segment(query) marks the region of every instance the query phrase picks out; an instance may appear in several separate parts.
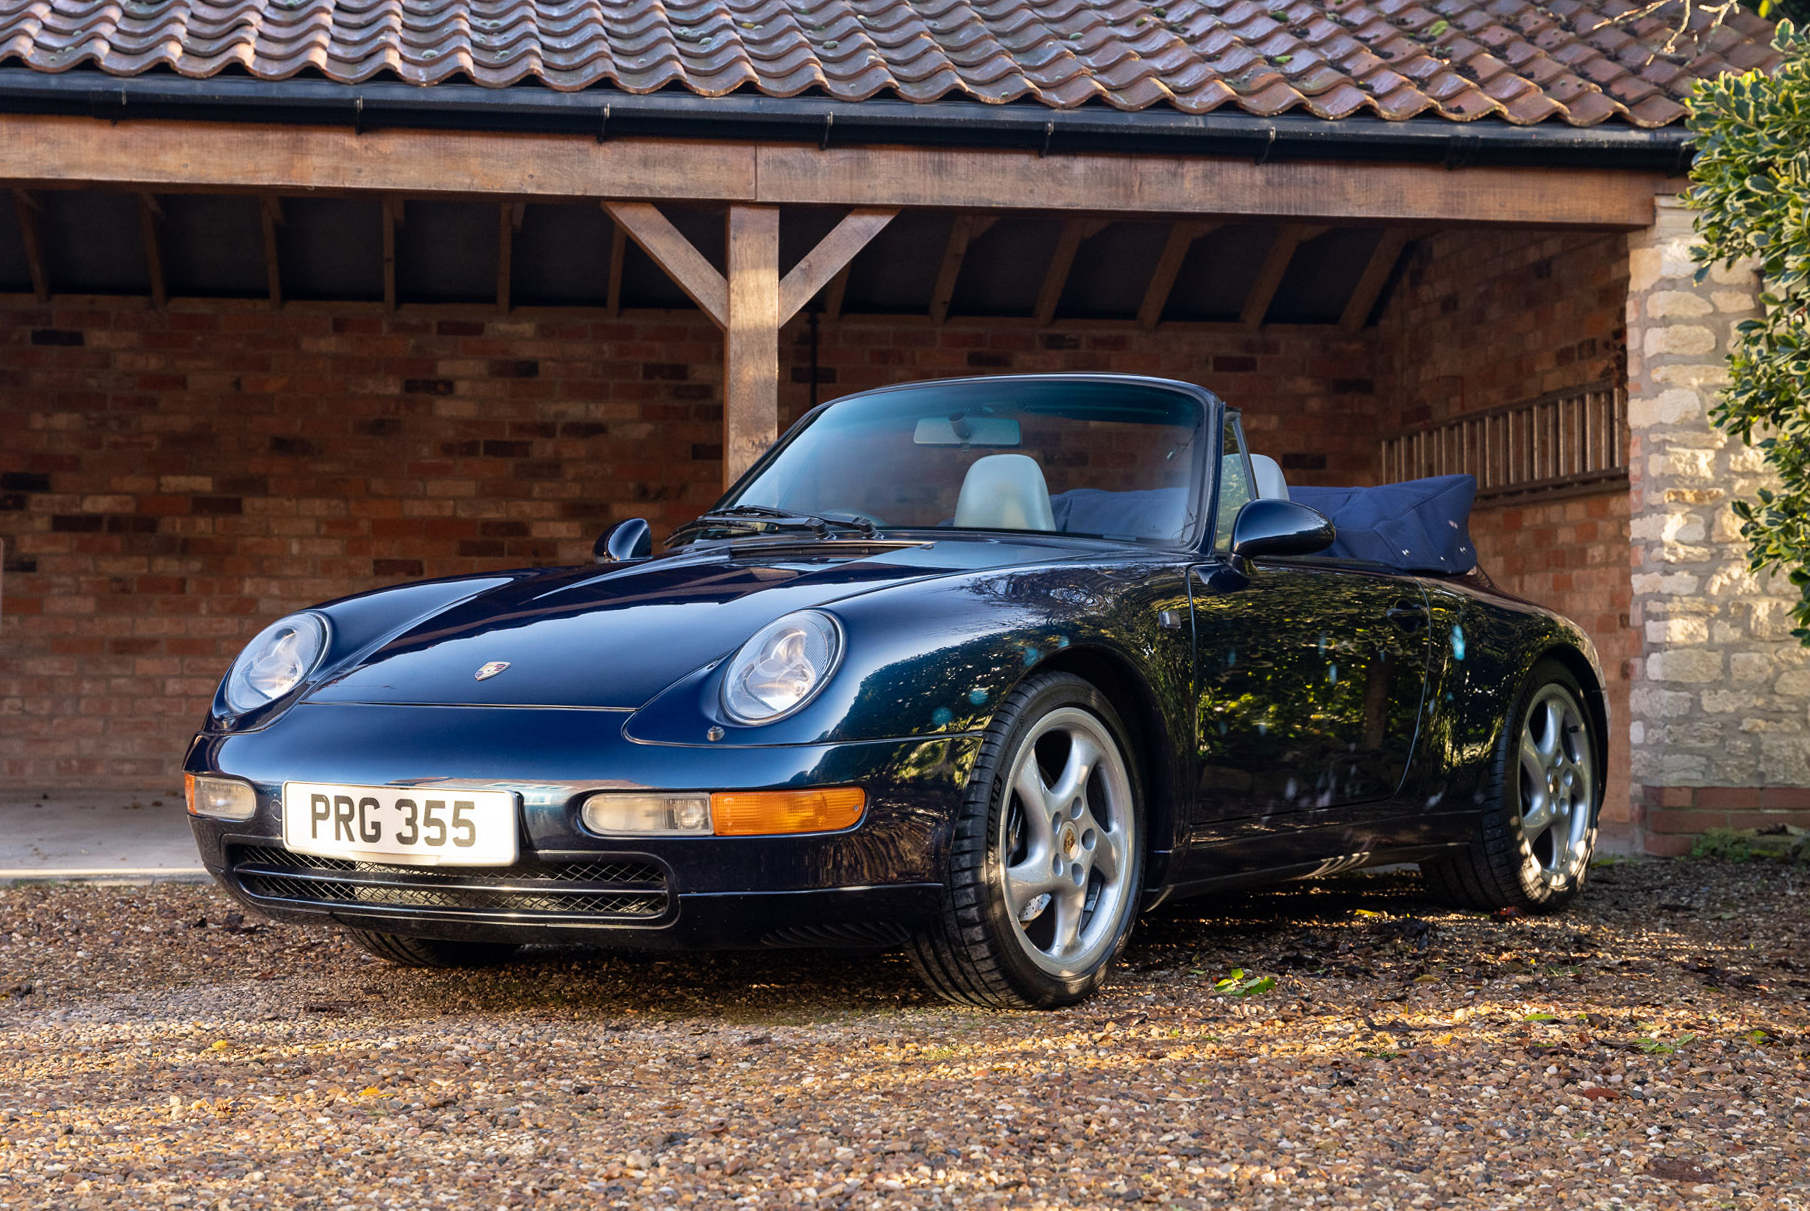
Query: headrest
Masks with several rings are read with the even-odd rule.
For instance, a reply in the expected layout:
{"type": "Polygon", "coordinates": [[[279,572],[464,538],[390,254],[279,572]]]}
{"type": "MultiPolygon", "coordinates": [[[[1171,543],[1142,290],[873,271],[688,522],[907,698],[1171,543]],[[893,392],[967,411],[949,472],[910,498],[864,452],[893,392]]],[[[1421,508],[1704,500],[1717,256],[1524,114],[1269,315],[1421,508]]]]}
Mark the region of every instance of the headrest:
{"type": "Polygon", "coordinates": [[[1023,454],[999,454],[981,457],[970,466],[960,490],[954,518],[956,528],[1009,529],[1050,532],[1056,529],[1046,480],[1037,461],[1023,454]]]}
{"type": "Polygon", "coordinates": [[[1253,469],[1257,497],[1267,499],[1289,500],[1291,495],[1280,467],[1274,459],[1260,454],[1250,454],[1253,469]]]}

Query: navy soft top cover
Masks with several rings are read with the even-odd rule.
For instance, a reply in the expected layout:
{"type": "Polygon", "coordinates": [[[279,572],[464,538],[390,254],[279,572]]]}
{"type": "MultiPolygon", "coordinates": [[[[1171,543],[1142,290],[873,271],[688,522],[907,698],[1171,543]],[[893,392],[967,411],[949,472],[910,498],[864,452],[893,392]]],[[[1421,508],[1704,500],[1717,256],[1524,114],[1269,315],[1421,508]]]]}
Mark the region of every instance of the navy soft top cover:
{"type": "Polygon", "coordinates": [[[1336,543],[1325,553],[1329,556],[1378,562],[1409,573],[1463,574],[1475,567],[1477,561],[1467,523],[1478,485],[1471,475],[1449,475],[1368,488],[1350,488],[1289,486],[1289,497],[1326,515],[1337,529],[1336,543]]]}

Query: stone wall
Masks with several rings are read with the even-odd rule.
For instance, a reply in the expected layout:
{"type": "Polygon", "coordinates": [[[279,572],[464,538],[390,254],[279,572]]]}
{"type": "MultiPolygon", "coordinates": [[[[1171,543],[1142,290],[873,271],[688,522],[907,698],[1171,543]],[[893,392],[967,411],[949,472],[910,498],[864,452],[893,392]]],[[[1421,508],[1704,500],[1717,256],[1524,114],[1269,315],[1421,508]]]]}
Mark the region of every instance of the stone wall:
{"type": "Polygon", "coordinates": [[[1632,616],[1641,644],[1630,702],[1629,736],[1640,820],[1657,852],[1688,850],[1687,834],[1718,826],[1749,827],[1786,819],[1802,824],[1810,812],[1810,653],[1790,637],[1789,607],[1796,596],[1783,579],[1750,574],[1730,500],[1753,495],[1766,482],[1759,452],[1731,440],[1708,423],[1735,325],[1756,311],[1756,276],[1751,266],[1715,267],[1701,284],[1694,282],[1691,213],[1671,198],[1661,199],[1655,227],[1630,238],[1627,310],[1632,482],[1632,616]]]}

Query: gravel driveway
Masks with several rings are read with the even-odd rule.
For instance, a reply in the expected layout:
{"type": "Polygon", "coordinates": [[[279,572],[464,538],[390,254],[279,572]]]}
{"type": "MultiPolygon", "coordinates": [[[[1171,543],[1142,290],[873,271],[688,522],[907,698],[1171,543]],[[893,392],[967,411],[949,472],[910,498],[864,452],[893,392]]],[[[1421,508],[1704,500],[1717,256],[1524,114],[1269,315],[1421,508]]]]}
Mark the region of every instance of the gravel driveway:
{"type": "Polygon", "coordinates": [[[947,1008],[921,992],[903,958],[801,952],[683,957],[550,951],[480,974],[390,970],[333,936],[246,919],[209,887],[19,887],[0,891],[0,1207],[1024,1206],[1709,1207],[1810,1209],[1810,870],[1779,865],[1639,862],[1603,867],[1580,907],[1556,918],[1500,920],[1433,910],[1410,875],[1362,876],[1168,907],[1139,927],[1122,971],[1098,999],[1066,1012],[1005,1014],[947,1008]]]}

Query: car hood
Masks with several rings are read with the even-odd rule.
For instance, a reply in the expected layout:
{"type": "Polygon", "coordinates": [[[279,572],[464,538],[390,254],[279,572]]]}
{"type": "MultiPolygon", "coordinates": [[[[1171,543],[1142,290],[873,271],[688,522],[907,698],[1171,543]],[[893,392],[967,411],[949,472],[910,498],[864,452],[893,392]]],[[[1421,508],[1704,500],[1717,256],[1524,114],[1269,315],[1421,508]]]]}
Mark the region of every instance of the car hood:
{"type": "Polygon", "coordinates": [[[313,702],[579,707],[637,709],[684,674],[729,654],[762,626],[783,614],[906,582],[1012,566],[1100,556],[1091,543],[960,538],[913,544],[838,542],[724,544],[616,568],[553,569],[505,578],[473,577],[473,584],[490,586],[405,626],[343,670],[334,670],[306,697],[313,702]],[[501,672],[479,681],[480,667],[507,664],[501,672]]]}

